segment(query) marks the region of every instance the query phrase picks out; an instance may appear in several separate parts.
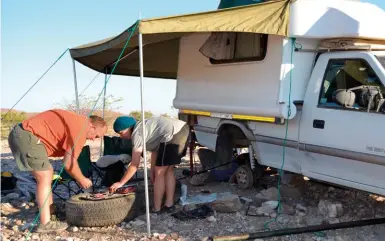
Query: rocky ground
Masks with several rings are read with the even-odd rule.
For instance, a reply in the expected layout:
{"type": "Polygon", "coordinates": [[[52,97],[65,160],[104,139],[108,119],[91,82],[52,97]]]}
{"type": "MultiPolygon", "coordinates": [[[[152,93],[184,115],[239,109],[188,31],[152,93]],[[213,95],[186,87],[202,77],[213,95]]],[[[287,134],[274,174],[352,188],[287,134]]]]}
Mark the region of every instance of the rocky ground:
{"type": "MultiPolygon", "coordinates": [[[[28,173],[22,173],[18,171],[6,142],[2,142],[1,171],[10,171],[19,177],[18,188],[13,192],[1,195],[1,240],[26,240],[27,235],[32,240],[177,240],[201,240],[205,237],[220,235],[232,235],[244,233],[254,233],[268,229],[279,229],[299,227],[304,227],[309,225],[328,224],[366,219],[385,217],[385,198],[358,191],[343,189],[311,181],[306,181],[302,176],[286,174],[281,186],[282,204],[278,208],[277,179],[273,172],[265,176],[258,188],[245,191],[238,189],[237,184],[227,183],[210,183],[200,187],[192,187],[186,179],[180,181],[188,185],[188,195],[197,195],[208,192],[215,193],[231,192],[232,195],[214,202],[209,206],[215,211],[208,218],[183,221],[179,220],[169,215],[151,215],[151,224],[152,238],[146,237],[146,220],[144,215],[114,226],[99,228],[85,228],[72,226],[62,233],[56,234],[44,234],[30,233],[29,230],[36,217],[37,209],[34,200],[34,184],[29,184],[32,180],[28,173]],[[278,216],[278,209],[281,210],[278,216]]],[[[254,240],[277,240],[320,241],[325,240],[329,241],[384,240],[385,234],[385,224],[329,231],[259,239],[254,240]]],[[[55,203],[58,211],[57,218],[65,221],[64,207],[66,203],[55,197],[55,203]]],[[[97,161],[99,143],[91,143],[93,159],[97,161]]],[[[68,195],[66,189],[58,188],[58,194],[68,195]]],[[[178,177],[181,177],[180,170],[183,166],[188,166],[187,158],[178,171],[178,177]]],[[[54,163],[55,168],[60,168],[61,161],[57,159],[54,163]]]]}

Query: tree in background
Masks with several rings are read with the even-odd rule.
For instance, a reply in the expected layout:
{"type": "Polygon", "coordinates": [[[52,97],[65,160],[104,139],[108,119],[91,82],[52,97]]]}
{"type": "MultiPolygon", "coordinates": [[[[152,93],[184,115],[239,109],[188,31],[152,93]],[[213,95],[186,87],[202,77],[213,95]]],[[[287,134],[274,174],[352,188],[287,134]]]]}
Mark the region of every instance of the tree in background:
{"type": "MultiPolygon", "coordinates": [[[[103,99],[101,96],[95,107],[98,96],[93,96],[79,95],[79,114],[88,115],[92,109],[93,110],[92,115],[103,116],[103,99]]],[[[121,103],[124,99],[121,97],[117,98],[112,95],[108,95],[105,99],[104,118],[110,128],[115,119],[122,114],[118,111],[121,107],[121,103]]],[[[77,112],[76,100],[67,101],[69,100],[64,100],[63,103],[58,103],[54,105],[59,108],[75,112],[77,112]]]]}
{"type": "MultiPolygon", "coordinates": [[[[93,113],[98,112],[102,113],[103,107],[103,99],[101,96],[99,100],[98,99],[98,96],[92,96],[80,95],[79,98],[79,114],[83,114],[86,115],[95,107],[94,111],[93,112],[93,113]],[[95,104],[97,100],[99,101],[98,102],[95,106],[95,104]]],[[[117,98],[112,95],[108,95],[105,99],[105,111],[116,111],[122,107],[119,104],[123,101],[122,97],[117,98]]],[[[69,101],[64,99],[64,103],[55,104],[64,109],[76,112],[77,110],[76,101],[74,100],[69,101]]]]}
{"type": "MultiPolygon", "coordinates": [[[[141,111],[133,111],[128,114],[133,117],[137,120],[139,121],[143,118],[141,118],[142,116],[141,111]]],[[[150,111],[145,111],[145,119],[146,119],[150,118],[154,116],[152,112],[150,111]]]]}
{"type": "Polygon", "coordinates": [[[12,110],[13,111],[7,112],[1,113],[1,137],[2,139],[7,138],[12,127],[18,123],[20,123],[25,120],[27,119],[27,115],[25,112],[21,112],[12,110]]]}

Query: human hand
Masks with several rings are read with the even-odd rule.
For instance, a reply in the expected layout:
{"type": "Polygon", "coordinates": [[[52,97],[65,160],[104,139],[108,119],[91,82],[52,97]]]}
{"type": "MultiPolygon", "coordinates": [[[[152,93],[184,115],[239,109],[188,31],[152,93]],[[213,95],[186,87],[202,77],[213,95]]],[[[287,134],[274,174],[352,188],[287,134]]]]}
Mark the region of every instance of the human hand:
{"type": "Polygon", "coordinates": [[[116,191],[118,189],[123,186],[123,183],[119,182],[114,183],[109,189],[111,193],[112,191],[112,193],[116,191]]]}
{"type": "Polygon", "coordinates": [[[87,189],[91,187],[92,186],[92,182],[91,180],[87,178],[84,178],[80,180],[79,183],[80,187],[83,189],[87,189]]]}

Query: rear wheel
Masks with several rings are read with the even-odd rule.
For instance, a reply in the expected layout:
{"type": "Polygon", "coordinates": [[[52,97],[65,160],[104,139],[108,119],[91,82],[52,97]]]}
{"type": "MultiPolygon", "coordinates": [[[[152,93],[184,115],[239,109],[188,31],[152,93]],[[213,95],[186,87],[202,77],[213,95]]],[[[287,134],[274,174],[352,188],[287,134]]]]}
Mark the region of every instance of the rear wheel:
{"type": "Polygon", "coordinates": [[[244,153],[237,156],[237,160],[240,165],[236,171],[235,176],[236,181],[240,188],[243,189],[247,189],[258,186],[261,179],[262,179],[264,172],[264,168],[260,165],[258,164],[256,160],[254,160],[254,167],[253,171],[251,168],[250,159],[249,153],[244,153]]]}
{"type": "Polygon", "coordinates": [[[253,187],[254,182],[254,178],[253,173],[248,165],[242,165],[240,166],[239,166],[235,173],[236,181],[240,189],[248,189],[252,187],[253,187]]]}

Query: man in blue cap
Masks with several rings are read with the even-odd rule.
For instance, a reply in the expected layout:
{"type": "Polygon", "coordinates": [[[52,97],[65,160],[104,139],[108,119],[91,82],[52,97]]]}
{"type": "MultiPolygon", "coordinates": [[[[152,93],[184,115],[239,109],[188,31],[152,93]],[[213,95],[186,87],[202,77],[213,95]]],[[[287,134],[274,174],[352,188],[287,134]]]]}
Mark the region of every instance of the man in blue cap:
{"type": "Polygon", "coordinates": [[[120,181],[113,184],[109,189],[114,192],[117,189],[123,186],[126,182],[130,180],[137,170],[140,162],[140,158],[143,150],[143,145],[146,144],[146,150],[151,152],[151,181],[154,185],[154,206],[153,213],[166,212],[173,212],[175,208],[174,205],[174,196],[176,183],[176,179],[174,173],[174,166],[180,164],[182,158],[186,155],[190,134],[190,129],[186,122],[176,119],[161,116],[144,120],[146,131],[146,135],[143,142],[142,125],[142,121],[137,122],[132,116],[121,116],[116,119],[113,126],[115,132],[119,134],[121,138],[132,139],[133,150],[131,162],[125,174],[120,181]],[[166,200],[162,209],[162,202],[164,194],[166,192],[166,200]]]}

